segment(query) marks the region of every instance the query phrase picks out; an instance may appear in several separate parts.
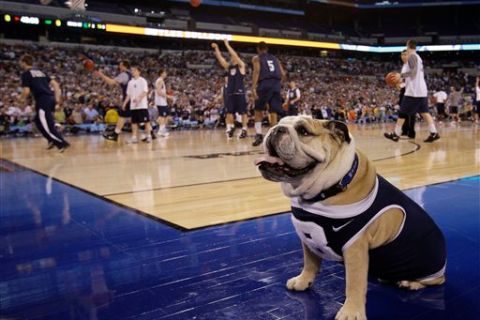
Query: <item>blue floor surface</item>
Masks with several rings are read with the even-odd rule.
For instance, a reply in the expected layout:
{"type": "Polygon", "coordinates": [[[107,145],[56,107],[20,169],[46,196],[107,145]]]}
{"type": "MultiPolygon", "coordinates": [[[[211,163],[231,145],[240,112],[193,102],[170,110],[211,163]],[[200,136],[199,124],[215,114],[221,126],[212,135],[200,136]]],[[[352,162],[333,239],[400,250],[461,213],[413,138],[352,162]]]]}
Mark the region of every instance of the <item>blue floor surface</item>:
{"type": "MultiPolygon", "coordinates": [[[[0,179],[0,319],[243,319],[333,319],[344,300],[344,272],[341,264],[326,262],[312,289],[304,293],[293,293],[285,289],[285,281],[299,272],[303,263],[300,243],[290,222],[289,213],[189,232],[183,232],[76,189],[27,170],[20,169],[3,162],[0,179]]],[[[452,182],[408,190],[407,194],[423,205],[439,225],[446,237],[448,249],[447,281],[445,285],[411,292],[380,284],[373,280],[369,283],[367,313],[369,319],[477,319],[480,312],[480,178],[475,177],[452,182]]]]}

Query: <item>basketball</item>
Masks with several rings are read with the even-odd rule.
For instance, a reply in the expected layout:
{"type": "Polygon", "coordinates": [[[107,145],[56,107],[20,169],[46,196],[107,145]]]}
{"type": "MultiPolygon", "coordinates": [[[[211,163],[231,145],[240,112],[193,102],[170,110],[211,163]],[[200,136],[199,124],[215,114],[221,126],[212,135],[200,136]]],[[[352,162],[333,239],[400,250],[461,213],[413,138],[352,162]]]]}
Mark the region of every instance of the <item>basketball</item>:
{"type": "Polygon", "coordinates": [[[401,81],[401,78],[399,73],[397,72],[391,72],[386,75],[385,80],[388,86],[392,87],[396,87],[401,81]]]}
{"type": "Polygon", "coordinates": [[[193,7],[199,7],[201,3],[201,0],[190,0],[190,5],[193,7]]]}
{"type": "Polygon", "coordinates": [[[92,71],[95,69],[95,65],[94,61],[90,60],[92,59],[88,59],[83,62],[84,67],[86,70],[91,72],[92,71]]]}

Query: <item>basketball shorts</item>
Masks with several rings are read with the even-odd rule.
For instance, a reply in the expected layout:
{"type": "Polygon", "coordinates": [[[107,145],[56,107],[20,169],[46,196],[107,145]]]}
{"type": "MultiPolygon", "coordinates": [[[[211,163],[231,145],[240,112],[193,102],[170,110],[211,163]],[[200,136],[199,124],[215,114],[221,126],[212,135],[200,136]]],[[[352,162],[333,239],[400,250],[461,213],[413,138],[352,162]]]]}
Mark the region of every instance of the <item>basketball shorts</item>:
{"type": "Polygon", "coordinates": [[[119,117],[126,118],[131,118],[132,116],[132,114],[130,108],[130,101],[126,106],[124,111],[122,108],[119,108],[119,109],[118,113],[119,117]]]}
{"type": "Polygon", "coordinates": [[[440,115],[445,115],[445,104],[443,103],[437,103],[436,108],[437,106],[437,113],[440,115]]]}
{"type": "Polygon", "coordinates": [[[138,109],[134,110],[131,110],[131,113],[132,123],[137,124],[143,123],[147,123],[149,120],[149,116],[148,109],[138,109]]]}
{"type": "Polygon", "coordinates": [[[450,106],[449,109],[450,109],[450,113],[453,114],[458,114],[458,106],[450,106]]]}
{"type": "Polygon", "coordinates": [[[476,101],[476,105],[474,109],[475,109],[474,111],[478,114],[480,114],[480,101],[476,101]]]}
{"type": "Polygon", "coordinates": [[[244,94],[239,94],[237,95],[229,95],[227,99],[226,106],[227,113],[233,114],[237,113],[241,114],[245,114],[247,111],[247,106],[246,99],[244,94]]]}
{"type": "Polygon", "coordinates": [[[298,115],[298,109],[297,105],[290,105],[289,104],[288,109],[287,115],[290,116],[294,116],[298,115]]]}
{"type": "Polygon", "coordinates": [[[274,85],[271,86],[261,85],[257,90],[258,99],[255,103],[255,110],[262,111],[266,110],[267,104],[269,107],[269,112],[274,112],[283,116],[284,112],[282,106],[282,102],[281,91],[280,86],[274,85]]]}
{"type": "Polygon", "coordinates": [[[408,115],[414,115],[417,113],[427,113],[429,112],[428,103],[428,98],[426,97],[418,97],[404,96],[401,102],[400,108],[399,112],[408,115]]]}
{"type": "Polygon", "coordinates": [[[167,117],[169,114],[169,110],[168,106],[157,106],[159,117],[167,117]]]}

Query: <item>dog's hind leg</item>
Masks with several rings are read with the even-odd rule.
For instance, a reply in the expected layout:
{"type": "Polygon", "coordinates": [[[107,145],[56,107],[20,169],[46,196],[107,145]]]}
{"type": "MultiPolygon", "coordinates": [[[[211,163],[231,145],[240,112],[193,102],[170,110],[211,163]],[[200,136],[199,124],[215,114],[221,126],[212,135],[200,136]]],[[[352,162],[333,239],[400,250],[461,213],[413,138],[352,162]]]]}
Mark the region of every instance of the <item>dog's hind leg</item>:
{"type": "Polygon", "coordinates": [[[318,272],[320,268],[321,262],[321,258],[316,255],[303,243],[302,243],[304,258],[304,264],[302,272],[297,276],[292,278],[287,281],[286,285],[289,290],[303,291],[309,288],[313,283],[318,272]]]}

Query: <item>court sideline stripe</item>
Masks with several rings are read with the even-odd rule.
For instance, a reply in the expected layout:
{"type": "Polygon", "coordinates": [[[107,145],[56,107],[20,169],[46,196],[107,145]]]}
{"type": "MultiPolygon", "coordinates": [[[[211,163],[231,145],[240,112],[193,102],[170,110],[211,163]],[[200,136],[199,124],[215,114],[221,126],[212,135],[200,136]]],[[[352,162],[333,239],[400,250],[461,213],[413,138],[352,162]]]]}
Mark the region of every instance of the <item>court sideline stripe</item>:
{"type": "MultiPolygon", "coordinates": [[[[226,182],[235,181],[249,180],[256,179],[262,179],[262,177],[257,176],[251,177],[235,179],[223,180],[215,181],[184,185],[180,185],[168,187],[161,187],[149,189],[114,193],[108,194],[101,195],[107,197],[111,196],[124,195],[129,194],[146,192],[164,190],[180,188],[185,187],[189,187],[203,185],[207,185],[226,182]]],[[[406,141],[409,143],[415,145],[415,149],[399,155],[400,156],[396,156],[396,155],[378,159],[372,160],[372,162],[376,162],[405,156],[415,152],[422,148],[420,145],[416,143],[411,141],[406,141]]],[[[201,160],[203,159],[198,159],[201,160]]]]}

